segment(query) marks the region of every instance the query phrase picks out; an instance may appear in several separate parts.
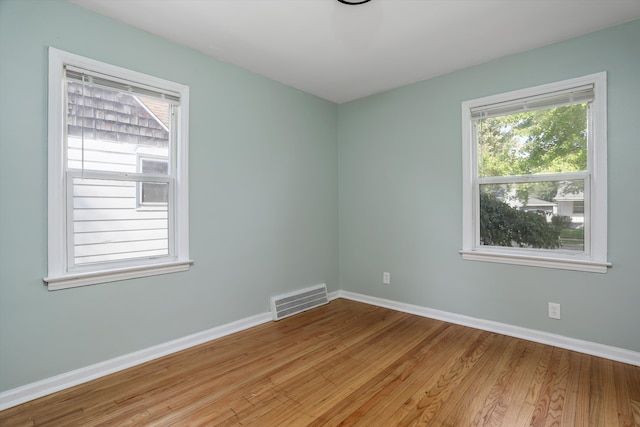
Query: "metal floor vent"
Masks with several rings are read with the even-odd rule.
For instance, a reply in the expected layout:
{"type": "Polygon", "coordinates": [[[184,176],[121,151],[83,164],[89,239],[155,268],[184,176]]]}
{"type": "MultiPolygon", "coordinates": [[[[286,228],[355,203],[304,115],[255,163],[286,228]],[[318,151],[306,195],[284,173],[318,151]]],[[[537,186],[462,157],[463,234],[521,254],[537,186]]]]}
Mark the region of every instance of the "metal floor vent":
{"type": "Polygon", "coordinates": [[[328,303],[328,297],[325,283],[315,286],[277,296],[271,298],[271,308],[273,320],[278,320],[328,303]]]}

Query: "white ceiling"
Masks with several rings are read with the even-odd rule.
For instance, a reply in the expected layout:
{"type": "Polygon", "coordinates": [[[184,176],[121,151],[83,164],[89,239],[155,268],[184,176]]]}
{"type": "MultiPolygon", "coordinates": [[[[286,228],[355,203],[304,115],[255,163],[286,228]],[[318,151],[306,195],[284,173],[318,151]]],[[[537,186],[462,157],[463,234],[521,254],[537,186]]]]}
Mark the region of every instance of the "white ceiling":
{"type": "Polygon", "coordinates": [[[640,18],[640,0],[374,0],[358,6],[345,5],[333,0],[68,0],[73,3],[269,78],[337,103],[342,103],[512,54],[532,49],[640,18]]]}

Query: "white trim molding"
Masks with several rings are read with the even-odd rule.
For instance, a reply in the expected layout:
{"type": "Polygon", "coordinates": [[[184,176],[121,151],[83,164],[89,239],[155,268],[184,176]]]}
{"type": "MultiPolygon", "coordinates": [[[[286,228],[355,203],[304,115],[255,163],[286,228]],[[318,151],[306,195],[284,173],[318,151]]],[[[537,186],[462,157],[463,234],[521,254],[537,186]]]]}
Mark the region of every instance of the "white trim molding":
{"type": "Polygon", "coordinates": [[[389,300],[346,291],[338,291],[339,297],[429,318],[483,330],[574,351],[636,366],[640,366],[640,352],[588,341],[573,338],[498,322],[452,313],[426,307],[389,300]]]}
{"type": "Polygon", "coordinates": [[[186,260],[186,261],[166,263],[154,265],[154,264],[142,266],[102,271],[97,271],[71,274],[43,279],[48,285],[48,290],[57,290],[81,286],[132,279],[136,278],[187,271],[193,263],[193,260],[186,260]]]}
{"type": "Polygon", "coordinates": [[[460,253],[465,260],[490,262],[519,265],[560,269],[598,273],[606,273],[608,268],[612,266],[612,262],[596,262],[579,259],[559,258],[532,256],[508,253],[509,252],[501,253],[498,251],[489,252],[473,251],[467,251],[461,250],[460,253]]]}

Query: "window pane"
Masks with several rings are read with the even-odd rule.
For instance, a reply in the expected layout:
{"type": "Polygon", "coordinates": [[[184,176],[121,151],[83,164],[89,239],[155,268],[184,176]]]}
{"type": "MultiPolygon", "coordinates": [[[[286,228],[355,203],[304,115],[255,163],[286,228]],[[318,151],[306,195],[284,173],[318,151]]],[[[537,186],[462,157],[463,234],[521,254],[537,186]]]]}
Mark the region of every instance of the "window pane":
{"type": "MultiPolygon", "coordinates": [[[[166,203],[151,211],[137,209],[136,198],[136,181],[73,178],[73,215],[74,261],[75,265],[100,262],[115,261],[146,257],[165,256],[169,254],[168,228],[168,207],[166,203]]],[[[155,183],[143,183],[165,188],[159,192],[168,191],[168,183],[155,183]]]]}
{"type": "Polygon", "coordinates": [[[165,160],[160,160],[141,158],[141,172],[144,173],[160,175],[168,175],[168,162],[165,160]]]}
{"type": "Polygon", "coordinates": [[[506,184],[480,184],[480,245],[487,246],[518,247],[584,252],[584,180],[573,180],[571,181],[558,181],[506,184]]]}
{"type": "Polygon", "coordinates": [[[79,169],[131,173],[137,172],[137,156],[141,154],[161,159],[168,159],[169,147],[170,111],[171,105],[165,101],[146,98],[115,90],[89,84],[84,84],[73,81],[67,81],[67,165],[69,169],[79,169]]]}
{"type": "Polygon", "coordinates": [[[476,120],[476,128],[478,144],[478,173],[480,177],[573,172],[587,170],[587,103],[583,103],[552,108],[476,120]]]}
{"type": "Polygon", "coordinates": [[[166,204],[168,201],[168,186],[166,183],[144,182],[141,185],[141,204],[145,205],[152,204],[166,204]]]}

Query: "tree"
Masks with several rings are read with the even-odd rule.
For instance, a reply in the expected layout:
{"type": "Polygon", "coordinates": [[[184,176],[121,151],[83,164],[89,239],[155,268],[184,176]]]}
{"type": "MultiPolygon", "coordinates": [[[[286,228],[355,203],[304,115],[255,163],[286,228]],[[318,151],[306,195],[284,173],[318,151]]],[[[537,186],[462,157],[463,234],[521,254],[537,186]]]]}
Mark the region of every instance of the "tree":
{"type": "Polygon", "coordinates": [[[587,104],[583,103],[489,118],[479,120],[479,176],[499,176],[572,172],[585,170],[587,166],[587,104]]]}

